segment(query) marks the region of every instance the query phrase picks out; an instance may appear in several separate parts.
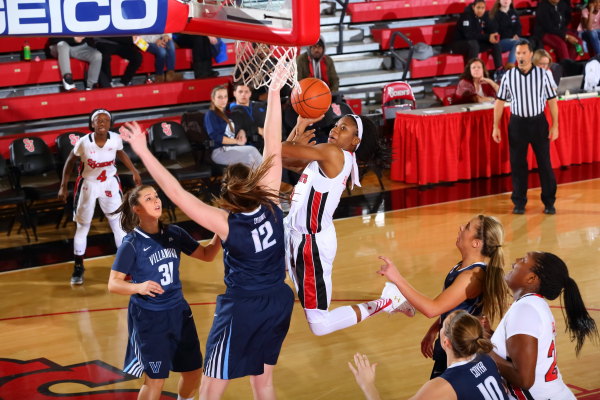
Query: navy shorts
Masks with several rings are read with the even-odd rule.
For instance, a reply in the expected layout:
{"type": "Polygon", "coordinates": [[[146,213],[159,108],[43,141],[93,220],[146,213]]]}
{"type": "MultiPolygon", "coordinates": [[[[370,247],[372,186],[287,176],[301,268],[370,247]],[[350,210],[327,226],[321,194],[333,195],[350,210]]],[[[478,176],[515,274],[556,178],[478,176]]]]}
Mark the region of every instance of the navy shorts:
{"type": "Polygon", "coordinates": [[[264,371],[264,364],[275,365],[279,356],[282,345],[289,328],[294,301],[294,295],[292,290],[286,283],[264,292],[243,295],[229,291],[225,294],[217,297],[216,309],[212,327],[207,340],[204,374],[209,377],[221,379],[233,379],[249,375],[261,375],[264,371]]]}
{"type": "Polygon", "coordinates": [[[164,379],[169,377],[169,371],[180,372],[192,371],[202,367],[202,356],[200,345],[192,313],[187,301],[174,308],[168,310],[158,311],[147,310],[129,302],[128,319],[129,340],[125,360],[124,372],[139,378],[144,372],[150,379],[164,379]]]}

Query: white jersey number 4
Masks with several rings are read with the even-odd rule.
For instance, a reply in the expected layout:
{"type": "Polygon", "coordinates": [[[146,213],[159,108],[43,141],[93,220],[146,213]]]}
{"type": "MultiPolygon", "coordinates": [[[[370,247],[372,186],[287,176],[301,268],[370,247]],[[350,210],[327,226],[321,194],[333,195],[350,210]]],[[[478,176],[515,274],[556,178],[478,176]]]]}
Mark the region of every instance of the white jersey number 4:
{"type": "Polygon", "coordinates": [[[276,244],[276,239],[271,240],[271,236],[273,235],[273,229],[269,220],[261,225],[256,229],[252,230],[252,237],[255,247],[255,253],[262,251],[276,244]]]}

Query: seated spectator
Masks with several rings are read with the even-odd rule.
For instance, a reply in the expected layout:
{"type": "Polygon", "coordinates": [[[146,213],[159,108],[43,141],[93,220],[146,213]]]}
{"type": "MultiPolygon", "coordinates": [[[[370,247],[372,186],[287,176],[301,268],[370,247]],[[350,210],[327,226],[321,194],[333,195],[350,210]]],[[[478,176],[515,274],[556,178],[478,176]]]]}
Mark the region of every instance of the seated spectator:
{"type": "Polygon", "coordinates": [[[329,87],[332,92],[337,92],[339,89],[339,79],[333,59],[329,56],[325,54],[325,46],[323,38],[319,38],[319,40],[313,45],[308,48],[306,52],[298,56],[296,60],[297,63],[298,81],[308,77],[314,77],[323,80],[329,87]]]}
{"type": "Polygon", "coordinates": [[[82,37],[59,37],[57,38],[50,38],[48,42],[48,49],[51,56],[58,59],[60,74],[61,74],[63,86],[66,91],[76,90],[71,71],[70,58],[85,61],[89,63],[89,67],[87,73],[86,86],[87,91],[91,89],[97,84],[100,72],[102,60],[102,54],[93,47],[93,39],[82,37]]]}
{"type": "Polygon", "coordinates": [[[558,86],[557,84],[560,80],[561,74],[561,70],[560,65],[552,63],[552,60],[550,55],[546,50],[542,49],[537,49],[534,53],[532,61],[533,65],[537,66],[545,70],[549,80],[552,88],[556,90],[558,86]],[[556,71],[556,77],[554,72],[554,71],[556,71]]]}
{"type": "Polygon", "coordinates": [[[213,88],[211,95],[211,103],[209,111],[205,115],[204,123],[206,131],[213,142],[213,149],[211,154],[211,158],[215,163],[223,165],[228,165],[236,163],[241,163],[250,167],[258,166],[262,161],[262,157],[256,147],[248,145],[245,131],[241,129],[236,129],[233,122],[227,117],[226,110],[228,100],[227,85],[220,85],[213,88]]]}
{"type": "Polygon", "coordinates": [[[522,28],[519,17],[516,12],[512,3],[512,0],[496,0],[495,4],[490,12],[490,18],[495,24],[500,37],[500,42],[499,42],[502,52],[509,51],[508,63],[514,66],[516,59],[516,45],[519,41],[522,30],[522,28]]]}
{"type": "Polygon", "coordinates": [[[495,24],[490,21],[488,14],[485,9],[486,5],[485,0],[474,0],[471,4],[467,6],[457,22],[457,27],[454,40],[451,46],[452,53],[462,54],[466,61],[478,57],[479,53],[484,51],[491,50],[496,71],[502,67],[502,51],[499,43],[500,36],[495,28],[495,24]]]}
{"type": "Polygon", "coordinates": [[[584,68],[584,85],[583,87],[585,91],[600,91],[600,55],[598,55],[593,58],[587,62],[584,68]]]}
{"type": "Polygon", "coordinates": [[[250,87],[241,82],[235,82],[233,94],[236,101],[229,104],[229,108],[234,125],[239,129],[243,129],[246,133],[248,144],[252,145],[262,152],[264,142],[263,137],[263,129],[266,113],[266,104],[262,102],[250,100],[251,94],[250,87]]]}
{"type": "Polygon", "coordinates": [[[176,57],[175,50],[175,45],[171,34],[165,34],[161,35],[145,35],[140,37],[148,43],[147,51],[151,53],[155,56],[155,73],[154,82],[158,83],[165,82],[169,82],[182,79],[182,74],[174,72],[175,68],[176,57]],[[166,67],[166,74],[165,71],[165,65],[166,67]]]}
{"type": "Polygon", "coordinates": [[[573,60],[577,57],[578,49],[581,53],[581,43],[576,33],[568,29],[569,24],[571,20],[571,7],[568,0],[541,0],[536,11],[536,22],[535,26],[536,32],[536,36],[542,40],[543,44],[552,48],[557,56],[559,62],[568,59],[573,60]]]}
{"type": "Polygon", "coordinates": [[[137,46],[135,45],[131,36],[124,37],[100,37],[96,38],[96,47],[102,54],[102,65],[100,79],[100,86],[105,88],[115,86],[130,86],[134,75],[142,63],[142,55],[137,46]],[[112,84],[111,59],[115,54],[129,61],[123,75],[118,83],[112,84]]]}
{"type": "Polygon", "coordinates": [[[218,72],[213,70],[212,65],[212,61],[213,53],[212,46],[217,44],[217,38],[207,36],[182,34],[178,33],[173,35],[173,39],[179,48],[190,48],[192,51],[192,66],[194,73],[194,77],[197,79],[214,77],[219,76],[218,72]]]}
{"type": "Polygon", "coordinates": [[[581,16],[581,21],[578,30],[580,32],[583,39],[588,45],[588,50],[594,54],[592,55],[600,55],[600,0],[589,0],[589,1],[586,7],[582,9],[581,16]]]}
{"type": "Polygon", "coordinates": [[[489,78],[488,72],[485,68],[482,59],[476,58],[468,62],[463,73],[460,77],[453,104],[476,103],[492,102],[495,100],[498,88],[498,84],[489,78]]]}
{"type": "MultiPolygon", "coordinates": [[[[479,320],[463,310],[457,310],[447,316],[439,333],[442,348],[447,355],[448,367],[443,374],[425,383],[410,400],[435,399],[479,400],[493,399],[502,400],[508,399],[508,395],[503,385],[498,368],[489,353],[495,348],[490,340],[484,337],[484,330],[479,320]]],[[[367,400],[381,399],[375,384],[376,364],[371,364],[366,356],[358,353],[354,357],[354,364],[350,361],[348,365],[367,400]]]]}

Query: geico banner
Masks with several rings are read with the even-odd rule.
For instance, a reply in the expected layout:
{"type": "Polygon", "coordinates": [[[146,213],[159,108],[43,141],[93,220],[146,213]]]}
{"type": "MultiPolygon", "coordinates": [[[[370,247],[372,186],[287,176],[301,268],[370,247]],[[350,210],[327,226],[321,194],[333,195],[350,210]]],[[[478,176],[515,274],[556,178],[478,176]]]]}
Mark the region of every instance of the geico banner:
{"type": "Polygon", "coordinates": [[[132,33],[141,34],[160,33],[164,32],[167,14],[167,0],[0,0],[0,36],[17,35],[62,36],[117,35],[132,33]]]}

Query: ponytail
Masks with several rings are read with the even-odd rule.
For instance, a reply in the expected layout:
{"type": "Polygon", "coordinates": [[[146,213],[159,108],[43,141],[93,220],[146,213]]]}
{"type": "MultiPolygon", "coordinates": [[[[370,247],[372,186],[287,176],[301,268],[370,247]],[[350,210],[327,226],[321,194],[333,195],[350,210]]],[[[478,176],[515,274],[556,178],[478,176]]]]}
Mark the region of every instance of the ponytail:
{"type": "Polygon", "coordinates": [[[456,357],[467,357],[477,353],[488,353],[493,349],[493,345],[490,340],[485,338],[483,334],[483,328],[479,320],[475,317],[463,310],[456,310],[447,316],[444,334],[450,341],[452,345],[452,349],[456,357]]]}
{"type": "Polygon", "coordinates": [[[550,300],[556,299],[562,291],[563,295],[564,309],[563,314],[566,324],[566,331],[569,332],[571,341],[576,341],[576,355],[580,355],[579,354],[587,336],[594,341],[598,341],[598,332],[596,324],[593,318],[589,315],[582,298],[577,284],[568,274],[568,270],[566,265],[563,260],[551,253],[535,253],[536,264],[531,271],[537,275],[540,280],[539,294],[550,300]]]}
{"type": "Polygon", "coordinates": [[[499,320],[506,312],[509,306],[508,301],[510,294],[508,287],[504,279],[504,255],[502,245],[503,245],[504,233],[503,227],[499,220],[491,216],[479,215],[480,224],[477,235],[477,238],[483,241],[481,254],[489,258],[489,262],[485,272],[484,288],[483,289],[483,313],[489,320],[493,322],[497,316],[499,320]]]}
{"type": "Polygon", "coordinates": [[[252,211],[260,205],[264,205],[272,211],[273,203],[285,198],[285,197],[259,185],[264,176],[268,173],[272,165],[273,155],[267,159],[257,168],[253,169],[243,164],[238,163],[229,165],[225,170],[221,186],[221,195],[215,199],[213,203],[215,207],[222,208],[232,213],[252,211]]]}

